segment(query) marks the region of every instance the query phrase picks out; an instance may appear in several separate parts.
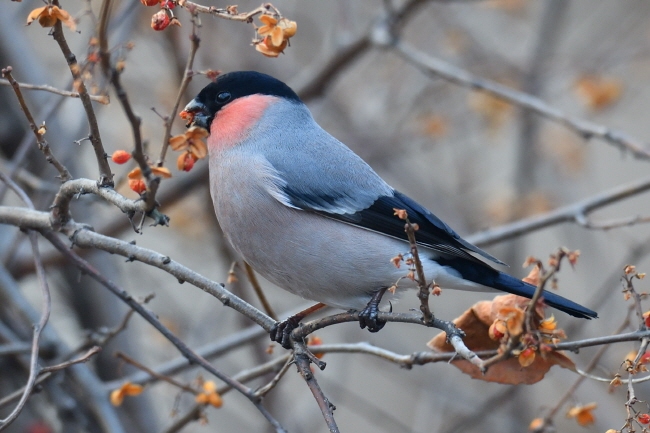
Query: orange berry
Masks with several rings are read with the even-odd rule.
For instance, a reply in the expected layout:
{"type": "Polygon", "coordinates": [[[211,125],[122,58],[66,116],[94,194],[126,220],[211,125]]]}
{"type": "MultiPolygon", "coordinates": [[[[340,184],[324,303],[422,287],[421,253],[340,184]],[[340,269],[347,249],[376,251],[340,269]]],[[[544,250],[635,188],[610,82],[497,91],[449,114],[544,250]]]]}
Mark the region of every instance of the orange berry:
{"type": "Polygon", "coordinates": [[[650,424],[650,414],[644,413],[640,413],[642,414],[637,415],[637,420],[642,424],[646,424],[644,425],[650,424]]]}
{"type": "Polygon", "coordinates": [[[131,156],[132,155],[124,150],[116,150],[112,155],[112,160],[117,164],[123,164],[130,160],[131,156]]]}
{"type": "Polygon", "coordinates": [[[128,182],[130,189],[139,194],[143,193],[146,189],[146,184],[143,179],[129,179],[128,182]]]}
{"type": "Polygon", "coordinates": [[[140,0],[143,5],[148,6],[154,6],[160,3],[160,0],[140,0]]]}
{"type": "Polygon", "coordinates": [[[523,367],[526,367],[530,365],[534,362],[535,358],[535,351],[532,347],[528,347],[523,350],[522,351],[518,357],[519,364],[523,367]]]}
{"type": "Polygon", "coordinates": [[[170,20],[169,16],[165,10],[161,10],[152,16],[151,28],[157,31],[162,31],[170,24],[170,20]]]}
{"type": "Polygon", "coordinates": [[[193,167],[196,161],[193,154],[190,152],[186,152],[179,155],[177,162],[177,167],[179,170],[189,172],[193,167]]]}

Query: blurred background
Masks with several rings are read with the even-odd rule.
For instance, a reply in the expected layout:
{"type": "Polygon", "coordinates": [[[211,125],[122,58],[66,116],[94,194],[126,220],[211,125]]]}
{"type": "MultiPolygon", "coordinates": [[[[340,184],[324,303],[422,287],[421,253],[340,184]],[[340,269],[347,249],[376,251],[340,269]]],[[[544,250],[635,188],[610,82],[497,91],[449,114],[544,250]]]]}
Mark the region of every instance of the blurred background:
{"type": "MultiPolygon", "coordinates": [[[[385,15],[385,7],[403,8],[402,1],[356,0],[316,1],[278,0],[272,3],[299,27],[290,47],[278,59],[266,58],[249,45],[255,30],[247,24],[201,15],[201,43],[193,70],[257,70],[276,76],[300,92],[319,124],[363,157],[390,184],[423,204],[468,239],[483,230],[564,206],[648,176],[650,161],[637,159],[601,139],[586,140],[564,126],[487,95],[423,73],[393,51],[367,42],[374,23],[385,15]],[[342,59],[340,68],[331,69],[332,59],[342,59]]],[[[422,52],[488,79],[535,95],[569,115],[619,129],[643,141],[650,137],[650,25],[650,4],[642,0],[619,2],[584,0],[499,0],[491,1],[417,1],[399,27],[398,37],[422,52]]],[[[328,354],[326,370],[315,374],[332,404],[341,431],[412,432],[523,431],[559,399],[579,376],[556,366],[536,385],[507,386],[473,380],[445,362],[407,369],[366,355],[328,354]]],[[[600,320],[581,321],[560,313],[555,314],[570,340],[609,335],[624,322],[629,304],[622,300],[620,278],[624,264],[636,264],[640,272],[650,271],[650,227],[642,224],[608,230],[590,230],[568,222],[484,248],[511,265],[509,272],[522,278],[529,271],[520,266],[529,255],[545,259],[560,246],[583,251],[575,270],[565,267],[559,275],[559,293],[599,312],[600,320]]],[[[191,173],[177,172],[173,153],[166,160],[175,177],[162,183],[159,197],[163,212],[171,217],[170,228],[145,226],[143,235],[134,233],[124,213],[93,196],[83,196],[73,205],[73,218],[107,234],[163,253],[216,281],[225,282],[235,256],[221,236],[209,198],[206,161],[200,161],[191,173]]],[[[137,314],[88,366],[54,376],[7,432],[112,431],[99,426],[89,407],[138,370],[113,357],[120,350],[152,369],[181,355],[137,314]],[[95,376],[94,398],[74,386],[73,374],[95,376]]],[[[190,19],[187,11],[174,9],[183,26],[156,32],[150,28],[151,15],[158,10],[132,0],[116,2],[108,38],[117,56],[126,60],[122,81],[139,116],[152,160],[158,157],[165,127],[158,113],[170,114],[189,50],[190,19]]],[[[86,259],[135,297],[156,296],[147,306],[193,349],[217,343],[254,324],[199,290],[153,268],[99,251],[82,251],[86,259]]],[[[45,241],[41,243],[53,294],[52,314],[44,342],[56,349],[47,363],[85,342],[90,334],[119,325],[128,308],[60,258],[45,241]]],[[[45,27],[24,25],[27,15],[42,2],[25,0],[3,4],[0,16],[0,66],[12,65],[17,81],[71,89],[71,77],[64,58],[45,27]]],[[[0,171],[17,170],[16,178],[41,210],[47,210],[58,185],[54,172],[32,142],[32,135],[9,87],[0,85],[0,171]]],[[[22,298],[38,312],[40,301],[28,239],[14,227],[0,226],[0,343],[29,341],[32,323],[16,313],[22,298]]],[[[75,177],[98,178],[96,163],[89,142],[73,143],[89,135],[81,101],[44,92],[24,91],[37,122],[47,121],[47,140],[75,177]]],[[[192,406],[194,398],[165,383],[154,383],[116,409],[125,432],[166,432],[192,406]]],[[[293,368],[263,402],[289,432],[324,432],[328,429],[305,383],[293,368]]],[[[422,350],[435,332],[416,325],[391,324],[375,335],[350,322],[318,332],[324,343],[369,342],[404,355],[422,350]]],[[[603,431],[624,425],[625,386],[608,393],[608,384],[588,380],[577,391],[569,404],[598,403],[595,424],[586,429],[560,412],[555,424],[560,432],[603,431]]],[[[206,409],[207,425],[191,422],[182,431],[271,431],[269,425],[244,397],[229,392],[221,409],[206,409]]],[[[131,130],[114,93],[110,105],[95,104],[106,152],[133,148],[131,130]]],[[[280,356],[282,348],[267,354],[268,338],[263,334],[211,361],[230,375],[280,356]]],[[[101,1],[67,1],[61,5],[79,19],[78,32],[63,30],[78,60],[85,60],[94,26],[88,7],[97,15],[101,1]]],[[[476,302],[492,296],[444,290],[431,304],[438,318],[453,319],[476,302]]],[[[592,214],[594,222],[650,214],[648,194],[641,194],[592,214]]],[[[24,357],[0,356],[0,397],[25,384],[24,357]]],[[[261,280],[274,309],[283,317],[308,303],[261,280]]],[[[625,342],[610,348],[594,373],[610,379],[634,344],[625,342]]],[[[226,287],[258,307],[258,302],[240,267],[237,281],[226,287]]],[[[131,166],[112,165],[121,194],[136,199],[123,180],[131,166]]],[[[184,105],[210,81],[196,75],[180,105],[184,105]]],[[[88,83],[99,92],[106,88],[98,66],[89,69],[88,83]]],[[[404,295],[395,310],[404,311],[419,306],[415,293],[404,295]]],[[[571,357],[584,368],[598,348],[589,348],[571,357]]],[[[189,368],[174,377],[188,383],[205,374],[189,368]]],[[[0,197],[3,205],[22,205],[2,187],[0,197]]],[[[650,387],[638,383],[637,398],[649,400],[650,387]]],[[[255,9],[259,2],[241,0],[238,11],[255,9]]],[[[172,134],[183,133],[183,121],[177,118],[172,134]]],[[[640,280],[636,289],[646,291],[648,282],[640,280]]],[[[227,6],[208,0],[203,5],[227,6]]]]}

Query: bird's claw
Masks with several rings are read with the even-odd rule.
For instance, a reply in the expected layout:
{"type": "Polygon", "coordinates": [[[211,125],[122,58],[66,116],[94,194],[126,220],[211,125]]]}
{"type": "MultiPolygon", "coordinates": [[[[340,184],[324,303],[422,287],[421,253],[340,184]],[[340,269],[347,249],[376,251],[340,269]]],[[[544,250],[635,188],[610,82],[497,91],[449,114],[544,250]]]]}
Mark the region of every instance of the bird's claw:
{"type": "MultiPolygon", "coordinates": [[[[365,308],[359,312],[359,322],[361,329],[368,328],[369,331],[374,333],[380,331],[385,325],[387,321],[378,319],[379,305],[383,296],[387,289],[388,288],[382,288],[374,293],[365,308]]],[[[392,311],[392,304],[391,309],[392,311]]]]}
{"type": "Polygon", "coordinates": [[[270,331],[270,339],[275,342],[279,343],[283,348],[288,349],[292,349],[291,338],[291,334],[293,330],[297,328],[300,322],[300,318],[292,316],[282,321],[276,322],[272,327],[270,331]]]}
{"type": "Polygon", "coordinates": [[[367,327],[369,331],[374,333],[379,331],[386,325],[386,321],[378,319],[378,315],[379,311],[378,306],[370,302],[363,310],[359,312],[359,323],[362,330],[367,327]]]}

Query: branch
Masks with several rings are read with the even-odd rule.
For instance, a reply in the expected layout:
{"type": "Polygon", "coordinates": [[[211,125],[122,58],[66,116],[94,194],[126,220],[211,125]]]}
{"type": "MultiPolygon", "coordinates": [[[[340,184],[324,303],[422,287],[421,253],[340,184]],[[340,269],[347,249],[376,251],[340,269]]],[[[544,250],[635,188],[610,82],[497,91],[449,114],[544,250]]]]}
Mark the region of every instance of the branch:
{"type": "MultiPolygon", "coordinates": [[[[102,143],[96,116],[91,99],[84,82],[80,74],[81,69],[77,61],[75,56],[70,49],[63,33],[61,21],[57,20],[52,33],[54,39],[58,44],[66,60],[73,78],[74,87],[77,89],[88,120],[90,132],[89,138],[95,153],[100,175],[98,182],[100,186],[109,187],[114,186],[112,172],[107,160],[107,156],[102,143]]],[[[59,0],[53,0],[54,5],[59,6],[59,0]]]]}
{"type": "Polygon", "coordinates": [[[59,177],[62,182],[65,182],[72,178],[72,177],[67,168],[60,163],[54,156],[47,141],[43,139],[43,134],[39,134],[39,129],[24,99],[20,90],[20,84],[15,80],[11,74],[12,70],[12,66],[8,66],[2,70],[2,76],[6,78],[8,83],[10,83],[15,93],[21,108],[27,119],[30,127],[36,139],[39,148],[46,157],[46,161],[52,164],[59,173],[59,177]]]}
{"type": "Polygon", "coordinates": [[[29,373],[28,379],[19,402],[9,415],[5,418],[0,420],[0,430],[2,430],[12,423],[22,411],[28,399],[35,387],[37,378],[41,370],[38,364],[39,356],[39,341],[41,333],[49,320],[51,304],[50,291],[45,275],[45,270],[41,261],[39,252],[37,236],[35,232],[30,230],[28,234],[32,249],[41,293],[43,299],[41,316],[39,322],[34,325],[29,373]]]}
{"type": "MultiPolygon", "coordinates": [[[[21,88],[31,90],[37,90],[44,91],[63,96],[74,98],[80,98],[80,94],[77,92],[68,91],[55,88],[55,87],[47,85],[38,85],[23,83],[18,82],[17,85],[21,88]]],[[[105,105],[109,104],[110,100],[107,95],[89,95],[91,100],[105,105]]],[[[4,79],[0,79],[0,85],[14,85],[8,81],[4,79]]]]}
{"type": "MultiPolygon", "coordinates": [[[[118,193],[114,189],[103,187],[92,180],[80,178],[69,181],[62,185],[55,197],[51,209],[51,217],[53,227],[61,227],[71,220],[70,209],[70,203],[73,198],[86,194],[93,194],[100,197],[118,208],[123,212],[131,216],[137,212],[147,213],[146,204],[143,200],[132,200],[125,197],[118,193]]],[[[168,217],[155,210],[147,214],[154,219],[154,224],[160,224],[167,225],[168,217]]]]}
{"type": "MultiPolygon", "coordinates": [[[[93,248],[120,255],[131,261],[137,260],[161,269],[174,276],[177,280],[190,283],[221,301],[224,305],[233,309],[249,318],[261,326],[268,332],[275,323],[275,321],[253,306],[226,290],[222,284],[217,283],[174,261],[170,257],[136,245],[93,232],[86,226],[69,221],[61,230],[67,235],[75,245],[84,248],[93,248]]],[[[16,207],[0,206],[0,224],[8,224],[27,229],[31,228],[41,231],[48,231],[53,229],[48,213],[16,207]]]]}
{"type": "Polygon", "coordinates": [[[200,43],[200,39],[197,33],[196,13],[192,13],[192,32],[189,38],[191,42],[190,52],[188,56],[183,78],[179,87],[176,99],[170,114],[164,118],[165,132],[164,132],[162,148],[157,164],[159,167],[163,166],[169,145],[169,141],[171,137],[171,131],[174,119],[177,114],[180,103],[193,76],[193,63],[200,43]]]}
{"type": "Polygon", "coordinates": [[[216,17],[228,20],[250,23],[252,23],[254,17],[257,15],[263,14],[267,12],[271,12],[279,15],[278,10],[270,3],[264,3],[260,6],[248,12],[242,13],[233,12],[233,10],[229,8],[219,8],[212,6],[204,6],[194,2],[181,0],[178,4],[193,14],[198,13],[204,13],[212,15],[216,17]]]}
{"type": "Polygon", "coordinates": [[[465,238],[470,242],[480,246],[487,246],[563,222],[575,222],[585,226],[579,222],[584,221],[587,215],[598,209],[644,192],[650,190],[650,177],[610,189],[578,202],[564,206],[548,213],[519,220],[509,224],[479,232],[465,238]]]}
{"type": "Polygon", "coordinates": [[[100,63],[104,74],[109,80],[115,91],[118,99],[122,107],[131,126],[134,143],[134,149],[132,153],[133,158],[138,164],[146,181],[147,189],[145,197],[146,209],[147,213],[153,211],[156,207],[155,197],[161,181],[160,176],[154,176],[148,162],[147,157],[144,152],[141,130],[141,118],[134,111],[127,94],[121,83],[121,74],[118,69],[111,65],[107,34],[108,26],[112,4],[112,0],[103,0],[101,7],[99,18],[98,34],[100,63]]]}
{"type": "MultiPolygon", "coordinates": [[[[649,145],[623,132],[608,127],[571,116],[556,108],[549,105],[542,100],[527,93],[521,92],[500,84],[474,75],[467,71],[436,58],[427,55],[401,40],[392,38],[389,45],[403,58],[425,73],[439,77],[451,82],[471,89],[485,92],[501,99],[537,113],[551,120],[561,123],[587,140],[593,137],[600,138],[624,151],[631,153],[636,159],[650,160],[650,150],[649,145]]],[[[383,46],[383,42],[374,42],[383,46]]]]}
{"type": "MultiPolygon", "coordinates": [[[[331,433],[338,433],[339,429],[334,419],[333,412],[336,408],[326,397],[320,387],[310,367],[310,361],[313,356],[301,341],[303,340],[293,340],[294,359],[299,372],[307,384],[319,407],[322,413],[326,423],[331,433]]],[[[321,368],[324,368],[324,363],[321,368]]]]}
{"type": "Polygon", "coordinates": [[[189,348],[181,339],[177,337],[159,321],[156,316],[136,301],[122,289],[102,275],[86,261],[66,246],[56,234],[50,231],[41,231],[42,235],[47,239],[78,268],[105,287],[152,325],[190,361],[200,366],[244,395],[262,414],[278,432],[284,432],[284,428],[275,420],[261,404],[258,398],[252,390],[217,369],[205,359],[189,348]]]}

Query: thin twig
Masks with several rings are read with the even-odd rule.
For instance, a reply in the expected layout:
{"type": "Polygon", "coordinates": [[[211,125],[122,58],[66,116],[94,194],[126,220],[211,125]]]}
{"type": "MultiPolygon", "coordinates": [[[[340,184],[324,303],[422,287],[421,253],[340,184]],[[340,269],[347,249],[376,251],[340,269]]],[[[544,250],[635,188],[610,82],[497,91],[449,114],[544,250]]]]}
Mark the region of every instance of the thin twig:
{"type": "Polygon", "coordinates": [[[298,371],[302,376],[315,399],[320,409],[326,423],[331,433],[338,433],[339,429],[334,418],[333,412],[336,408],[327,398],[321,389],[310,367],[310,358],[307,347],[301,341],[293,340],[294,358],[298,371]]]}
{"type": "Polygon", "coordinates": [[[234,13],[230,10],[226,8],[219,8],[212,6],[206,6],[190,1],[185,1],[181,0],[179,3],[183,7],[192,13],[206,13],[223,19],[242,22],[251,23],[254,17],[258,15],[270,12],[276,15],[280,15],[278,10],[270,3],[264,3],[260,6],[248,12],[240,13],[234,13]]]}
{"type": "MultiPolygon", "coordinates": [[[[90,131],[89,135],[92,146],[94,150],[99,170],[99,178],[98,182],[100,187],[110,187],[114,186],[113,177],[102,142],[97,120],[90,96],[81,75],[81,69],[65,38],[62,28],[61,20],[57,20],[52,33],[54,39],[58,44],[66,60],[73,78],[74,87],[78,90],[79,96],[85,111],[89,126],[90,131]]],[[[59,0],[53,0],[54,5],[59,6],[59,0]]]]}
{"type": "Polygon", "coordinates": [[[531,110],[547,118],[564,125],[586,139],[598,137],[624,151],[628,152],[638,159],[650,160],[650,147],[645,143],[621,131],[571,116],[560,110],[549,105],[539,98],[492,81],[474,75],[467,71],[452,65],[418,50],[402,40],[394,39],[391,45],[400,56],[424,72],[474,90],[482,91],[526,109],[531,110]]]}
{"type": "Polygon", "coordinates": [[[67,361],[61,363],[53,366],[48,366],[41,368],[41,373],[49,373],[61,370],[80,363],[84,363],[90,360],[91,357],[101,352],[102,348],[98,346],[94,346],[87,350],[84,354],[77,358],[67,361]]]}
{"type": "Polygon", "coordinates": [[[28,235],[31,245],[37,272],[38,279],[42,297],[42,308],[41,317],[38,323],[34,325],[29,373],[28,379],[21,397],[16,406],[6,418],[0,420],[0,430],[2,430],[12,423],[22,411],[35,386],[40,370],[38,363],[39,357],[39,341],[42,330],[46,325],[49,319],[51,306],[50,290],[45,275],[45,270],[41,262],[38,244],[38,240],[36,232],[29,230],[28,235]]]}
{"type": "Polygon", "coordinates": [[[190,50],[184,72],[173,107],[169,115],[164,117],[164,123],[165,129],[161,151],[157,164],[158,167],[163,166],[169,145],[169,141],[171,137],[171,130],[179,108],[181,100],[184,96],[187,88],[193,76],[193,65],[196,53],[200,44],[200,39],[197,33],[197,19],[196,12],[191,12],[192,32],[189,38],[191,43],[190,50]]]}
{"type": "Polygon", "coordinates": [[[194,404],[186,413],[186,414],[176,420],[173,424],[163,431],[163,433],[175,433],[179,432],[188,424],[193,421],[200,420],[203,413],[204,405],[200,404],[194,404]]]}
{"type": "Polygon", "coordinates": [[[255,392],[255,394],[260,397],[263,397],[269,392],[278,384],[280,380],[286,373],[293,362],[292,357],[288,356],[285,362],[282,367],[269,383],[259,388],[255,392]]]}
{"type": "Polygon", "coordinates": [[[28,121],[30,127],[36,139],[39,149],[45,155],[46,161],[52,164],[59,173],[59,177],[62,182],[66,182],[73,177],[71,175],[65,166],[55,158],[48,143],[43,137],[44,134],[39,133],[39,129],[24,99],[18,82],[12,76],[12,66],[8,66],[2,70],[2,76],[6,78],[11,85],[18,99],[20,106],[28,121]]]}
{"type": "MultiPolygon", "coordinates": [[[[90,360],[90,358],[101,351],[100,347],[95,346],[91,348],[84,354],[78,358],[55,365],[41,368],[38,373],[38,377],[35,382],[34,386],[38,385],[50,378],[54,372],[64,369],[77,364],[84,363],[90,360]]],[[[14,401],[19,399],[26,389],[26,386],[23,387],[0,399],[0,408],[14,401]]]]}
{"type": "Polygon", "coordinates": [[[559,208],[544,214],[522,219],[509,224],[483,231],[467,237],[468,242],[481,246],[487,246],[564,222],[577,222],[585,216],[596,210],[650,190],[650,178],[645,178],[606,190],[586,199],[559,208]]]}
{"type": "Polygon", "coordinates": [[[194,395],[196,395],[200,392],[189,386],[177,381],[171,377],[166,375],[160,374],[142,364],[131,357],[122,352],[116,352],[114,356],[141,370],[145,372],[151,376],[157,379],[168,383],[178,388],[194,395]]]}
{"type": "Polygon", "coordinates": [[[263,406],[252,390],[217,369],[205,359],[192,350],[160,322],[156,316],[137,302],[121,288],[106,278],[86,261],[65,245],[57,235],[50,231],[42,231],[41,234],[48,239],[50,243],[68,258],[79,268],[106,288],[133,309],[153,326],[183,354],[189,361],[197,364],[221,380],[227,383],[247,398],[278,432],[286,430],[271,415],[263,406]]]}
{"type": "MultiPolygon", "coordinates": [[[[554,418],[558,412],[564,405],[575,393],[587,377],[586,375],[581,375],[553,406],[543,418],[543,425],[548,426],[552,424],[554,418]]],[[[602,345],[584,369],[584,373],[588,373],[595,368],[598,363],[607,350],[612,346],[609,345],[602,345]]],[[[629,325],[627,318],[615,332],[615,334],[619,334],[629,325]]]]}
{"type": "Polygon", "coordinates": [[[156,205],[155,197],[161,180],[160,176],[154,176],[144,151],[141,130],[141,118],[135,114],[127,93],[121,83],[121,72],[111,64],[110,53],[108,46],[108,38],[107,34],[112,4],[112,0],[103,0],[100,11],[98,30],[98,39],[100,62],[104,75],[107,77],[114,89],[120,103],[131,126],[134,144],[134,148],[132,155],[142,172],[142,174],[146,180],[147,188],[145,200],[146,205],[145,208],[147,214],[155,209],[156,205]]]}
{"type": "MultiPolygon", "coordinates": [[[[61,186],[53,201],[51,208],[51,216],[53,227],[59,228],[64,225],[71,219],[70,210],[70,203],[73,198],[77,198],[85,194],[93,194],[103,199],[117,207],[127,215],[139,212],[146,213],[146,203],[141,200],[132,200],[125,197],[118,193],[114,189],[99,187],[97,183],[88,179],[81,178],[68,181],[61,186]]],[[[157,211],[153,211],[148,215],[154,219],[154,224],[168,225],[169,218],[157,211]]]]}
{"type": "Polygon", "coordinates": [[[248,262],[244,261],[244,265],[245,271],[249,281],[255,292],[264,310],[268,316],[277,321],[278,317],[275,313],[268,300],[255,274],[255,272],[248,262]]]}
{"type": "Polygon", "coordinates": [[[420,300],[420,310],[423,315],[423,321],[427,323],[431,322],[434,318],[429,306],[429,295],[430,297],[429,285],[426,281],[426,277],[424,273],[423,266],[421,261],[419,255],[415,233],[418,227],[410,222],[407,215],[404,219],[405,221],[405,231],[407,235],[410,247],[410,254],[415,266],[415,270],[417,274],[416,281],[419,290],[418,293],[418,297],[420,300]]]}
{"type": "MultiPolygon", "coordinates": [[[[74,98],[80,98],[80,94],[78,92],[74,92],[60,89],[47,85],[37,85],[17,82],[18,86],[23,89],[44,91],[63,96],[74,98]]],[[[106,105],[110,103],[109,95],[89,95],[91,100],[106,105]]],[[[8,80],[4,79],[0,79],[0,85],[13,85],[8,80]]]]}

